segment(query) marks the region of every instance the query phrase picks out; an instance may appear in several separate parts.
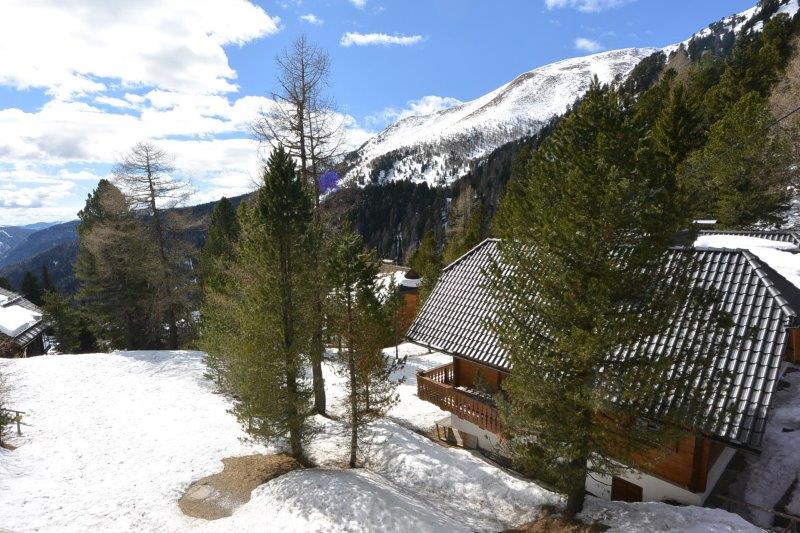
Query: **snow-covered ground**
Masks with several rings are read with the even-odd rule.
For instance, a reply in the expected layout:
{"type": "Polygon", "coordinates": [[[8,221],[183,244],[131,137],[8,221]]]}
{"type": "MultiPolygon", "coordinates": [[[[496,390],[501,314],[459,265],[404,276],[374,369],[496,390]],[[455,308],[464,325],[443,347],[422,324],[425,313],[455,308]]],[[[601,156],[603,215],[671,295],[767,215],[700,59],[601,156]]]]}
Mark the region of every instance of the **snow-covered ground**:
{"type": "MultiPolygon", "coordinates": [[[[0,531],[491,531],[536,518],[540,505],[561,503],[560,496],[493,466],[468,451],[441,446],[407,427],[427,429],[444,413],[415,397],[415,372],[447,362],[441,354],[424,354],[418,347],[402,345],[410,361],[402,373],[407,379],[399,388],[401,401],[386,420],[373,424],[364,446],[365,468],[352,471],[339,469],[347,454],[346,429],[337,421],[317,418],[321,431],[308,452],[323,468],[294,472],[266,483],[254,491],[252,499],[228,518],[210,522],[183,516],[176,502],[192,481],[221,470],[221,458],[275,450],[249,442],[228,409],[229,404],[203,376],[202,354],[195,352],[133,352],[85,355],[64,355],[0,361],[1,370],[13,376],[12,407],[28,412],[23,437],[14,439],[15,451],[0,450],[0,531]]],[[[717,510],[673,507],[662,504],[627,504],[590,500],[584,519],[598,518],[618,531],[747,531],[753,528],[738,517],[717,510]]],[[[342,394],[341,377],[327,367],[327,387],[333,403],[342,394]]]]}
{"type": "MultiPolygon", "coordinates": [[[[746,465],[730,488],[732,497],[766,508],[774,508],[800,474],[800,456],[797,452],[800,447],[800,369],[795,367],[782,378],[789,386],[776,393],[773,407],[764,434],[760,455],[750,454],[743,454],[746,465]]],[[[800,488],[796,487],[787,505],[787,512],[800,516],[800,488]]],[[[751,519],[765,527],[771,524],[772,516],[765,512],[751,511],[751,519]]]]}

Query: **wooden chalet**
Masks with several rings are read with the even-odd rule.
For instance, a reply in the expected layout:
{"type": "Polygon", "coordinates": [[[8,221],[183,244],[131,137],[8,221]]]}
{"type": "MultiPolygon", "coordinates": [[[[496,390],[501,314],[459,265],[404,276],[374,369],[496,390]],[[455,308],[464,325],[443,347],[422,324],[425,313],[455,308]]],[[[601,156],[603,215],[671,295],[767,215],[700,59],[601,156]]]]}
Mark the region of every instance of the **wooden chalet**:
{"type": "Polygon", "coordinates": [[[0,357],[25,357],[39,355],[45,353],[44,337],[43,336],[46,326],[42,319],[43,313],[41,309],[23,297],[10,291],[0,288],[0,357]]]}
{"type": "Polygon", "coordinates": [[[378,277],[379,286],[387,286],[390,278],[394,278],[399,291],[402,295],[403,300],[403,304],[399,312],[399,318],[401,327],[401,331],[406,330],[412,323],[416,315],[419,304],[419,291],[421,283],[420,276],[411,268],[398,265],[394,262],[390,260],[382,260],[378,277]]]}
{"type": "MultiPolygon", "coordinates": [[[[689,252],[676,250],[671,253],[695,253],[698,259],[695,279],[707,287],[714,287],[721,296],[717,304],[730,314],[738,331],[755,331],[755,335],[719,353],[716,368],[733,376],[723,386],[703,397],[707,406],[706,418],[670,450],[662,462],[646,470],[630,465],[624,474],[608,479],[589,479],[586,489],[596,496],[629,501],[654,500],[703,505],[738,448],[758,453],[773,396],[788,363],[800,361],[800,290],[747,250],[696,249],[689,252]]],[[[496,337],[485,325],[492,319],[496,304],[484,285],[485,268],[500,258],[497,240],[486,240],[446,268],[407,334],[410,341],[453,356],[452,363],[418,374],[418,396],[452,414],[439,423],[465,445],[502,453],[498,436],[502,431],[501,421],[492,398],[512,369],[496,337]]],[[[669,350],[683,342],[692,328],[693,316],[681,316],[667,333],[627,350],[669,350]]],[[[700,341],[701,351],[714,349],[713,338],[700,341]]],[[[654,411],[641,414],[646,419],[659,420],[656,406],[654,411]]],[[[673,400],[670,391],[664,391],[664,405],[673,400]]]]}

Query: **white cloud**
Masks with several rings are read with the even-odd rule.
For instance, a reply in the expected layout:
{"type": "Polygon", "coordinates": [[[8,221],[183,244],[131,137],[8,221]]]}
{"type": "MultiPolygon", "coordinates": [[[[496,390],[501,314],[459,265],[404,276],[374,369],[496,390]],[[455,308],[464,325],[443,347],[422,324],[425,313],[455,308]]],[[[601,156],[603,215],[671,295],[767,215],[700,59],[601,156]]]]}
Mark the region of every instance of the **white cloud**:
{"type": "Polygon", "coordinates": [[[573,8],[583,12],[594,13],[616,8],[635,2],[637,0],[545,0],[545,4],[548,10],[563,8],[573,8]]]}
{"type": "Polygon", "coordinates": [[[62,181],[46,185],[41,185],[20,187],[12,183],[0,183],[0,208],[24,208],[28,209],[46,207],[54,207],[57,202],[69,195],[75,184],[69,181],[62,181]]]}
{"type": "Polygon", "coordinates": [[[603,46],[598,42],[587,38],[581,37],[577,37],[574,42],[574,46],[576,50],[581,51],[592,53],[596,52],[603,49],[603,46]]]}
{"type": "Polygon", "coordinates": [[[309,13],[298,17],[303,21],[313,25],[323,25],[324,21],[312,13],[309,13]]]}
{"type": "Polygon", "coordinates": [[[137,106],[133,103],[125,99],[113,97],[102,95],[94,97],[94,101],[100,104],[106,105],[112,107],[122,109],[136,109],[137,106]]]}
{"type": "Polygon", "coordinates": [[[417,44],[423,40],[422,35],[392,35],[381,33],[370,33],[366,34],[354,32],[347,32],[340,38],[340,45],[345,47],[354,46],[366,46],[375,45],[386,46],[390,45],[409,46],[417,44]]]}
{"type": "Polygon", "coordinates": [[[366,8],[367,0],[349,0],[350,3],[356,7],[360,9],[366,8]]]}
{"type": "Polygon", "coordinates": [[[233,44],[242,45],[260,37],[276,33],[279,29],[279,20],[247,0],[210,0],[199,2],[192,0],[143,0],[135,2],[111,2],[104,0],[78,0],[67,2],[59,0],[4,0],[0,27],[0,83],[19,89],[43,88],[50,94],[63,98],[75,95],[104,91],[116,79],[124,86],[147,86],[175,90],[211,93],[235,90],[235,73],[229,65],[223,46],[233,44]]]}
{"type": "Polygon", "coordinates": [[[406,107],[402,109],[394,107],[388,107],[377,113],[367,117],[367,121],[372,124],[380,125],[401,120],[408,117],[415,116],[428,115],[461,104],[461,100],[451,97],[445,97],[433,95],[429,95],[416,100],[411,100],[406,103],[406,107]]]}
{"type": "MultiPolygon", "coordinates": [[[[51,100],[38,110],[29,112],[18,109],[0,109],[0,194],[5,199],[0,205],[0,221],[16,217],[18,222],[41,219],[47,208],[68,205],[60,211],[53,211],[55,219],[71,218],[83,202],[84,189],[104,177],[110,165],[139,140],[150,139],[175,156],[175,165],[180,175],[191,178],[199,193],[191,201],[198,202],[212,198],[215,189],[225,189],[230,196],[254,189],[259,175],[259,153],[257,143],[249,136],[249,125],[261,109],[267,109],[275,103],[265,97],[245,96],[232,100],[224,95],[197,95],[154,89],[144,95],[134,112],[122,113],[98,107],[86,102],[51,100]],[[25,204],[30,211],[13,210],[25,204]],[[14,168],[2,170],[3,164],[14,168]]],[[[344,148],[354,149],[374,133],[360,127],[352,116],[339,114],[335,121],[342,124],[345,134],[344,148]]]]}
{"type": "MultiPolygon", "coordinates": [[[[0,102],[0,224],[72,219],[96,181],[107,176],[112,164],[136,142],[150,139],[174,155],[178,175],[190,178],[198,191],[192,201],[214,200],[223,193],[231,196],[254,189],[259,177],[259,152],[248,127],[259,111],[275,104],[268,98],[237,93],[236,72],[230,68],[224,46],[241,44],[278,31],[279,20],[246,0],[138,0],[134,3],[87,0],[65,3],[55,0],[4,0],[0,25],[0,84],[19,90],[31,87],[42,88],[51,98],[38,108],[4,108],[0,102]]],[[[360,126],[352,116],[340,113],[336,119],[344,126],[346,148],[355,148],[374,133],[360,126]]]]}

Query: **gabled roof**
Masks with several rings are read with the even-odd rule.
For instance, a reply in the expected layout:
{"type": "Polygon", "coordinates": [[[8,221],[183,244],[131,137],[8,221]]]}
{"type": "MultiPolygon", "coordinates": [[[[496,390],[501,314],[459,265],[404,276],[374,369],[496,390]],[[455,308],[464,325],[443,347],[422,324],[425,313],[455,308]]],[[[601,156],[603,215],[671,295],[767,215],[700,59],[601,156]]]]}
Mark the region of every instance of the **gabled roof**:
{"type": "Polygon", "coordinates": [[[740,236],[761,238],[773,241],[791,243],[800,247],[800,234],[793,231],[785,230],[700,230],[699,235],[723,235],[740,236]]]}
{"type": "Polygon", "coordinates": [[[43,312],[39,307],[23,297],[6,289],[0,288],[0,334],[11,338],[18,346],[23,347],[28,345],[45,330],[46,326],[42,320],[43,312]],[[7,314],[8,323],[2,323],[3,314],[7,314]]]}
{"type": "MultiPolygon", "coordinates": [[[[732,380],[706,398],[707,411],[699,429],[725,440],[752,447],[759,447],[773,393],[776,388],[788,335],[787,328],[795,325],[800,309],[800,291],[749,251],[698,249],[691,252],[697,255],[697,280],[707,287],[712,287],[720,293],[719,307],[730,313],[737,331],[757,331],[755,339],[747,340],[719,355],[717,368],[729,371],[733,376],[732,380]]],[[[500,258],[497,240],[486,240],[447,267],[407,334],[409,340],[507,372],[511,370],[509,362],[495,335],[485,325],[494,318],[496,304],[484,284],[485,269],[500,258]]],[[[679,317],[668,333],[624,350],[630,353],[646,350],[677,350],[692,330],[691,317],[679,317]]],[[[664,391],[661,402],[643,415],[656,417],[678,401],[672,391],[664,391]]],[[[711,350],[716,346],[711,338],[701,344],[711,350]]],[[[668,253],[688,253],[684,250],[675,249],[668,253]]]]}

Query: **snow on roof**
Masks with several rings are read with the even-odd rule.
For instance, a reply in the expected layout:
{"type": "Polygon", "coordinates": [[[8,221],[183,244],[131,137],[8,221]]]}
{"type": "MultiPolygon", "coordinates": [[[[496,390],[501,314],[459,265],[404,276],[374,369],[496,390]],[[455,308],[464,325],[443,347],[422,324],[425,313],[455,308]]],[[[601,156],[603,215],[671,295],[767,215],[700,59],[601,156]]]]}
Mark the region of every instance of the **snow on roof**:
{"type": "Polygon", "coordinates": [[[393,272],[384,272],[379,274],[376,279],[376,287],[378,298],[385,298],[388,294],[388,292],[393,280],[395,285],[399,287],[405,278],[405,272],[401,271],[397,271],[393,272]]]}
{"type": "Polygon", "coordinates": [[[0,334],[13,338],[18,345],[25,346],[44,330],[42,319],[43,313],[41,309],[21,296],[0,287],[0,334]]]}
{"type": "Polygon", "coordinates": [[[755,255],[764,263],[768,265],[796,287],[800,288],[800,254],[798,254],[798,248],[793,242],[782,242],[753,236],[712,234],[701,234],[695,242],[695,248],[702,249],[746,249],[755,255]]]}
{"type": "Polygon", "coordinates": [[[12,305],[8,307],[0,307],[0,332],[10,337],[16,337],[34,325],[41,321],[41,314],[17,305],[12,305]]]}

